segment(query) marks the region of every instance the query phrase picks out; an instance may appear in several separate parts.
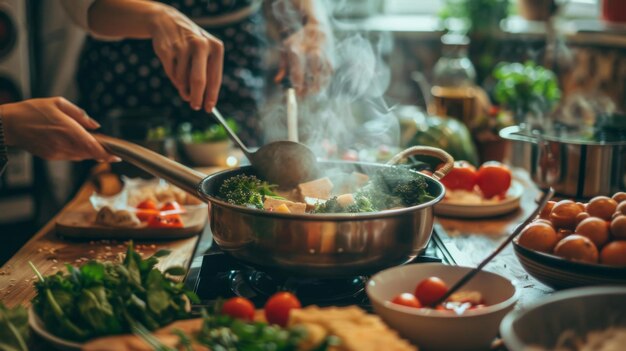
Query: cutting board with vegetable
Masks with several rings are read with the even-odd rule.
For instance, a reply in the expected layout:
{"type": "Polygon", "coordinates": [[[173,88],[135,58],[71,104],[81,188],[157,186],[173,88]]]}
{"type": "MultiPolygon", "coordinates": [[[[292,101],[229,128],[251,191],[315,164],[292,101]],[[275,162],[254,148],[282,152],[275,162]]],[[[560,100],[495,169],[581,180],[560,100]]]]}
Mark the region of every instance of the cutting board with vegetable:
{"type": "Polygon", "coordinates": [[[97,212],[89,202],[86,202],[77,206],[70,211],[62,213],[56,220],[56,229],[57,233],[63,236],[72,238],[93,239],[103,238],[110,239],[179,239],[193,236],[199,234],[203,229],[207,221],[208,213],[206,207],[194,208],[187,208],[186,212],[180,214],[180,218],[182,222],[182,226],[178,227],[151,227],[147,226],[125,227],[103,225],[96,223],[97,212]]]}

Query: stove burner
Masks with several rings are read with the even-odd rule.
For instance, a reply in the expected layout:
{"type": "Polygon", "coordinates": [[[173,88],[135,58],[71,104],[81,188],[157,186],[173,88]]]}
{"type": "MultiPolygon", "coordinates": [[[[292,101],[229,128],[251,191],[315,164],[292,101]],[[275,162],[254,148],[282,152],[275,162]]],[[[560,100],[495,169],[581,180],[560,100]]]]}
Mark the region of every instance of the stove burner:
{"type": "MultiPolygon", "coordinates": [[[[369,277],[365,276],[331,279],[308,278],[280,275],[273,272],[269,273],[258,271],[242,264],[214,246],[207,252],[203,256],[201,267],[197,271],[196,280],[191,282],[194,290],[203,302],[197,307],[211,305],[219,299],[225,299],[235,296],[241,296],[249,299],[258,307],[262,307],[270,296],[279,291],[289,291],[295,293],[304,305],[315,304],[321,306],[335,305],[340,306],[356,304],[367,310],[371,309],[365,290],[365,285],[369,277]]],[[[432,241],[426,251],[408,264],[417,264],[427,262],[442,262],[449,263],[453,262],[439,244],[432,241]]]]}
{"type": "MultiPolygon", "coordinates": [[[[295,294],[305,305],[310,304],[314,304],[323,305],[347,299],[355,298],[363,294],[367,280],[367,276],[359,276],[350,278],[338,279],[322,279],[290,277],[277,277],[263,272],[255,271],[241,273],[249,288],[253,289],[258,294],[267,298],[279,291],[289,291],[295,294]]],[[[231,281],[231,287],[237,295],[241,295],[247,291],[241,291],[240,277],[235,276],[231,281]]]]}

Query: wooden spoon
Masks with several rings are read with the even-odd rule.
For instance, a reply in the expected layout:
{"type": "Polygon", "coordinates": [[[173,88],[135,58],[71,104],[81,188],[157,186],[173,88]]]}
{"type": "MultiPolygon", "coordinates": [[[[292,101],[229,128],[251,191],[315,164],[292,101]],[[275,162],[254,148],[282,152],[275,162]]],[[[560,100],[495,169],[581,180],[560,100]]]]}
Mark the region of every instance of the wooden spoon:
{"type": "Polygon", "coordinates": [[[470,271],[453,285],[440,299],[430,305],[431,307],[436,306],[444,302],[453,294],[466,284],[469,281],[479,272],[512,241],[521,233],[522,229],[528,225],[544,208],[549,200],[553,197],[555,192],[553,188],[551,188],[543,194],[539,201],[538,206],[523,222],[516,227],[512,234],[511,234],[486,258],[479,263],[477,267],[470,271]]]}

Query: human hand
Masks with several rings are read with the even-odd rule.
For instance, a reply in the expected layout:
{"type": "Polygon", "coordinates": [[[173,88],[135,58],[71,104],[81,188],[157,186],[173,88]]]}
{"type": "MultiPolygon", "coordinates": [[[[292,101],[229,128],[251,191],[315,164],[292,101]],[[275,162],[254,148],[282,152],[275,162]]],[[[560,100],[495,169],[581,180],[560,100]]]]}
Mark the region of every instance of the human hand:
{"type": "Polygon", "coordinates": [[[5,143],[10,146],[16,146],[43,158],[53,160],[76,160],[93,159],[112,162],[119,161],[119,158],[108,153],[86,129],[92,130],[101,127],[98,123],[86,115],[85,111],[60,96],[51,98],[31,99],[16,103],[4,104],[0,106],[0,115],[2,119],[5,133],[5,143]]]}
{"type": "Polygon", "coordinates": [[[299,96],[318,92],[328,84],[333,70],[332,63],[327,54],[330,48],[329,35],[323,27],[316,23],[308,23],[299,30],[291,35],[283,42],[284,48],[284,52],[281,58],[279,71],[275,78],[275,82],[280,82],[285,76],[289,72],[291,83],[299,96]]]}
{"type": "Polygon", "coordinates": [[[164,5],[162,10],[155,16],[151,31],[151,36],[155,52],[162,64],[167,75],[176,87],[183,100],[188,102],[193,110],[200,110],[203,106],[207,113],[211,111],[216,104],[222,79],[224,48],[221,41],[205,31],[176,9],[164,5]]]}

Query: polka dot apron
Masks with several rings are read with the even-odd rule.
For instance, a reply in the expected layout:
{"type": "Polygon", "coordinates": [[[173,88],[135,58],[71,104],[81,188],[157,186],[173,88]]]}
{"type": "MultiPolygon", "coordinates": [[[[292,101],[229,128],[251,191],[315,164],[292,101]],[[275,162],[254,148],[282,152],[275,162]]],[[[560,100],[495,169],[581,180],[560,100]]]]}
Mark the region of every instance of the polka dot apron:
{"type": "MultiPolygon", "coordinates": [[[[180,97],[176,89],[167,77],[154,51],[150,40],[102,41],[89,37],[84,46],[78,70],[78,79],[81,106],[95,118],[102,119],[116,111],[148,109],[162,111],[178,121],[208,119],[206,113],[193,111],[180,97]]],[[[265,83],[265,74],[263,61],[264,50],[267,46],[264,22],[261,11],[257,10],[244,18],[233,23],[205,28],[208,32],[222,40],[225,46],[225,53],[223,79],[218,102],[219,109],[225,116],[235,118],[241,127],[238,133],[243,140],[251,145],[257,145],[261,138],[258,128],[257,111],[263,101],[263,90],[265,83]]],[[[167,3],[201,24],[203,19],[209,20],[214,17],[240,12],[255,5],[255,0],[176,0],[162,2],[167,3]]]]}

